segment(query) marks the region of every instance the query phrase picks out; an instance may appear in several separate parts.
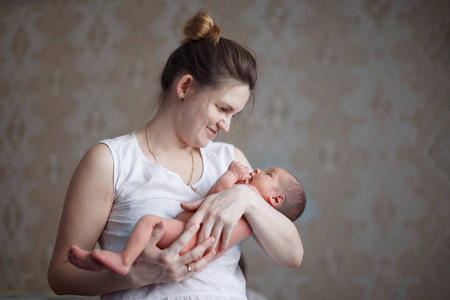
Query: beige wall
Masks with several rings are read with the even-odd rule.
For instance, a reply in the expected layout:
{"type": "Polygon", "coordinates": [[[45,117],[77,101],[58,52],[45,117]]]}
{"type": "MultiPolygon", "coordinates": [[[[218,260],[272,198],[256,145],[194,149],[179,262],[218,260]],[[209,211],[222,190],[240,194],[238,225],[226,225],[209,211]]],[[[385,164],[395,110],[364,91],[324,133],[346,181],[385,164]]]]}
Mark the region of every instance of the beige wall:
{"type": "Polygon", "coordinates": [[[245,114],[229,135],[220,139],[232,142],[244,151],[254,167],[281,166],[289,169],[301,179],[307,191],[309,202],[305,215],[296,224],[303,239],[305,250],[304,262],[299,269],[288,269],[275,265],[252,240],[243,245],[248,267],[249,285],[274,299],[443,299],[450,296],[450,6],[449,1],[387,1],[375,0],[341,1],[294,0],[180,1],[137,1],[2,1],[0,5],[0,291],[15,290],[43,293],[48,291],[45,273],[53,245],[68,181],[83,153],[96,141],[135,130],[144,124],[157,90],[156,81],[165,59],[182,38],[180,27],[187,16],[204,6],[210,9],[225,36],[244,43],[254,50],[259,63],[259,84],[256,109],[249,119],[245,114]]]}

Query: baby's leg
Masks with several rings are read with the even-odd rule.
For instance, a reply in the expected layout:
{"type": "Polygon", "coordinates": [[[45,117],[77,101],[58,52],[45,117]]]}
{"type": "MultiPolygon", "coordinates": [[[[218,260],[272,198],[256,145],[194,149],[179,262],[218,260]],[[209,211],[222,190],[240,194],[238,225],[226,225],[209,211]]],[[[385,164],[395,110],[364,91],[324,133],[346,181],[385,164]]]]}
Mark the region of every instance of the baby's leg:
{"type": "MultiPolygon", "coordinates": [[[[139,220],[132,232],[125,246],[121,252],[117,253],[106,250],[94,250],[90,252],[81,249],[76,246],[71,247],[68,254],[70,262],[80,268],[88,270],[97,271],[104,269],[106,267],[121,275],[126,275],[134,262],[147,245],[151,237],[154,227],[162,221],[167,225],[164,233],[157,245],[160,249],[166,249],[185,231],[185,221],[188,220],[193,213],[189,212],[180,213],[181,218],[177,220],[173,219],[166,219],[153,215],[145,215],[139,220]]],[[[194,248],[197,243],[198,232],[194,236],[179,253],[181,255],[194,248]]]]}
{"type": "Polygon", "coordinates": [[[154,228],[163,218],[153,215],[145,215],[138,221],[131,234],[125,246],[121,252],[117,253],[105,250],[95,250],[91,252],[91,257],[103,265],[109,268],[118,274],[123,275],[127,275],[131,266],[150,241],[151,235],[154,228]]]}
{"type": "Polygon", "coordinates": [[[103,265],[96,261],[91,257],[91,252],[90,252],[83,250],[76,246],[71,246],[67,254],[68,258],[70,262],[71,263],[79,268],[92,271],[99,271],[104,269],[103,265]]]}

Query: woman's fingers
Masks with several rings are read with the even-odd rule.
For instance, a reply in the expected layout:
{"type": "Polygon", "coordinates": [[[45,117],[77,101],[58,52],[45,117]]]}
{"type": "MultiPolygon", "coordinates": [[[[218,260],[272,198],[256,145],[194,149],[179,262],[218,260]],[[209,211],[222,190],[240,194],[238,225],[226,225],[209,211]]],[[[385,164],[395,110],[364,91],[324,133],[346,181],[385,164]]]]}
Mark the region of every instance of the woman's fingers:
{"type": "Polygon", "coordinates": [[[177,239],[169,248],[163,251],[164,252],[163,259],[167,257],[168,263],[169,263],[175,255],[178,255],[179,253],[184,247],[192,238],[200,228],[199,224],[195,224],[188,227],[187,228],[177,239]]]}
{"type": "Polygon", "coordinates": [[[199,244],[191,250],[180,256],[179,253],[198,231],[200,226],[198,224],[192,226],[186,227],[186,230],[174,241],[170,247],[164,250],[160,250],[156,245],[165,229],[165,224],[161,221],[154,229],[144,257],[142,257],[143,261],[148,261],[153,262],[155,266],[160,266],[161,270],[159,275],[158,282],[179,282],[191,277],[201,271],[212,259],[211,255],[205,255],[205,253],[211,246],[214,242],[214,238],[210,238],[199,244]],[[201,263],[193,265],[189,268],[190,264],[197,263],[198,260],[201,263]]]}
{"type": "Polygon", "coordinates": [[[181,207],[185,210],[190,211],[196,211],[193,216],[189,219],[186,225],[186,228],[190,228],[189,227],[194,225],[195,224],[202,224],[203,222],[205,209],[200,208],[201,204],[203,204],[204,199],[200,199],[190,203],[181,203],[181,207]]]}
{"type": "MultiPolygon", "coordinates": [[[[190,267],[191,272],[188,272],[189,277],[192,277],[199,273],[208,266],[209,262],[210,262],[214,259],[216,255],[216,251],[215,250],[211,251],[210,251],[205,255],[199,259],[185,265],[189,267],[190,267]]],[[[207,245],[206,243],[205,246],[207,245]]]]}
{"type": "Polygon", "coordinates": [[[202,242],[211,236],[215,238],[214,250],[218,243],[220,243],[220,247],[219,251],[224,252],[228,247],[231,237],[231,233],[236,223],[242,216],[245,212],[247,204],[243,201],[237,201],[238,199],[243,198],[245,199],[245,193],[247,190],[238,189],[235,187],[207,197],[207,198],[195,201],[196,202],[188,203],[182,205],[183,208],[189,208],[198,207],[197,210],[188,222],[188,226],[192,224],[201,224],[201,228],[199,232],[198,242],[202,242]],[[240,197],[236,198],[235,199],[236,195],[240,197]]]}
{"type": "Polygon", "coordinates": [[[181,256],[181,261],[184,265],[188,265],[198,261],[201,260],[206,261],[207,264],[210,260],[204,259],[205,253],[207,249],[211,247],[211,246],[215,241],[214,237],[210,237],[203,242],[195,246],[192,250],[187,252],[181,256]]]}
{"type": "Polygon", "coordinates": [[[231,234],[234,226],[227,226],[223,228],[222,233],[222,237],[220,241],[220,247],[219,251],[223,253],[224,252],[226,251],[231,238],[231,234]]]}
{"type": "Polygon", "coordinates": [[[208,264],[214,257],[215,253],[207,253],[205,256],[205,253],[214,241],[214,238],[210,237],[202,243],[198,244],[195,248],[188,252],[187,252],[176,260],[178,261],[177,275],[174,275],[175,281],[178,282],[194,276],[204,269],[208,264]]]}
{"type": "Polygon", "coordinates": [[[211,236],[214,237],[215,241],[211,248],[214,249],[216,249],[217,244],[221,242],[221,238],[223,227],[224,229],[223,224],[219,223],[216,223],[211,233],[211,236]]]}
{"type": "MultiPolygon", "coordinates": [[[[199,234],[198,242],[200,243],[207,239],[207,238],[211,236],[211,234],[215,221],[215,219],[213,218],[209,218],[205,221],[204,221],[201,227],[199,234]]],[[[218,239],[217,237],[216,239],[218,239]]]]}
{"type": "Polygon", "coordinates": [[[165,223],[166,222],[162,221],[155,226],[153,230],[148,244],[147,245],[146,250],[145,248],[146,253],[155,254],[157,253],[154,251],[150,251],[150,249],[154,248],[160,240],[162,237],[165,231],[165,223]]]}
{"type": "Polygon", "coordinates": [[[192,202],[181,202],[180,205],[183,210],[188,211],[194,211],[198,209],[201,205],[203,203],[204,199],[200,199],[192,202]]]}

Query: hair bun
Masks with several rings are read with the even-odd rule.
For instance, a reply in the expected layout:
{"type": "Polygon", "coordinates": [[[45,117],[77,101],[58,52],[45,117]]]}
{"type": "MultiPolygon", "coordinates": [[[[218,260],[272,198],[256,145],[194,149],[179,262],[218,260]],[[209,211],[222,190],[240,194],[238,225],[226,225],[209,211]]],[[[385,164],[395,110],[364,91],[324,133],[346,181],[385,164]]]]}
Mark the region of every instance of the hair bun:
{"type": "Polygon", "coordinates": [[[184,32],[185,38],[182,43],[183,44],[187,43],[193,40],[210,39],[217,43],[220,38],[220,29],[216,24],[215,26],[214,20],[210,14],[205,9],[201,9],[192,17],[188,19],[184,27],[184,32]]]}

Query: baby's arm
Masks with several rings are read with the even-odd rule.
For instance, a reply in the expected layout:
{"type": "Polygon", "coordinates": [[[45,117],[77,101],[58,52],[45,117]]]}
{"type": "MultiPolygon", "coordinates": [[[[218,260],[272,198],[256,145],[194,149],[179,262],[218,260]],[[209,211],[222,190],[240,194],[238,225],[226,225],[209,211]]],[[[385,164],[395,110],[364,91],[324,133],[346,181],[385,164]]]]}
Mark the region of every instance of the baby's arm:
{"type": "Polygon", "coordinates": [[[234,161],[230,163],[230,165],[228,169],[216,182],[209,190],[205,197],[219,192],[226,189],[233,187],[237,183],[243,183],[247,184],[250,178],[250,168],[247,166],[245,166],[239,162],[234,161]]]}

